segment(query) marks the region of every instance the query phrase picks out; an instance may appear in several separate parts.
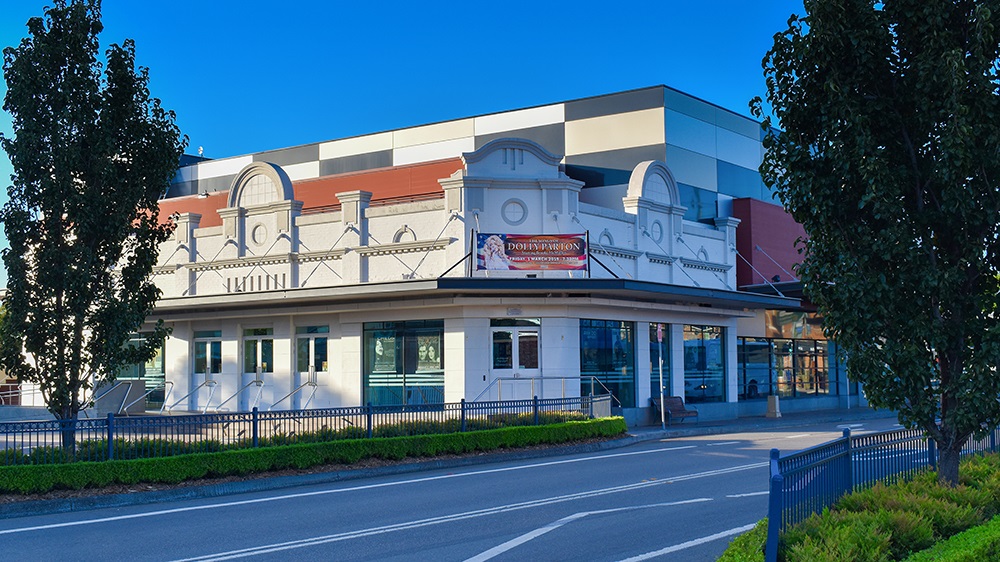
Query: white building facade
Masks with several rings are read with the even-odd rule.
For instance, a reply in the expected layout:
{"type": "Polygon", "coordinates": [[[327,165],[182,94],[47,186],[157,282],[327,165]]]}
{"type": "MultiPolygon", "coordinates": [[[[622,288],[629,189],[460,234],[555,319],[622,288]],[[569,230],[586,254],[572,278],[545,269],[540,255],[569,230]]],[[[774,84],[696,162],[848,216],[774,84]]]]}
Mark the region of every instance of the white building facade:
{"type": "MultiPolygon", "coordinates": [[[[667,88],[656,88],[387,132],[235,158],[199,161],[185,166],[161,206],[161,216],[175,213],[176,233],[161,248],[154,281],[164,293],[149,321],[163,319],[172,330],[160,356],[144,367],[147,377],[167,382],[164,400],[168,409],[190,411],[309,408],[564,396],[611,391],[632,424],[652,420],[648,400],[661,390],[697,406],[702,420],[763,413],[765,397],[778,383],[746,379],[744,332],[755,335],[767,311],[797,311],[799,300],[737,290],[737,230],[741,227],[720,187],[697,187],[710,180],[750,186],[747,172],[761,161],[758,124],[667,88]],[[476,239],[476,234],[582,236],[588,243],[588,270],[533,268],[504,271],[478,269],[476,239]]],[[[844,386],[813,378],[810,408],[840,405],[844,386]]]]}

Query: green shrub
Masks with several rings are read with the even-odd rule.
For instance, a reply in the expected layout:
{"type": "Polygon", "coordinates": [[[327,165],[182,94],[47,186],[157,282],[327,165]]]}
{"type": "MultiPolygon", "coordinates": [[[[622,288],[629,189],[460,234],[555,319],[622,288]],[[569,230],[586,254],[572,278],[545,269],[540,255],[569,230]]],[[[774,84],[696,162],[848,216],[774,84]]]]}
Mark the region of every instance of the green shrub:
{"type": "Polygon", "coordinates": [[[754,528],[734,538],[717,562],[764,562],[764,548],[766,544],[768,520],[764,518],[757,523],[754,528]]]}
{"type": "Polygon", "coordinates": [[[493,430],[449,434],[396,437],[381,439],[345,439],[315,443],[298,443],[281,446],[197,453],[165,457],[43,465],[32,464],[0,467],[0,492],[38,493],[56,489],[78,489],[112,484],[159,483],[174,483],[198,478],[242,475],[291,468],[305,468],[327,464],[351,464],[365,458],[375,458],[396,460],[445,454],[493,450],[545,443],[554,444],[593,437],[621,435],[627,429],[622,417],[542,426],[511,427],[493,430]]]}
{"type": "Polygon", "coordinates": [[[917,553],[907,558],[907,562],[977,562],[1000,559],[1000,517],[995,517],[989,523],[969,529],[935,545],[931,548],[917,553]]]}
{"type": "MultiPolygon", "coordinates": [[[[780,558],[787,561],[810,561],[900,560],[989,520],[1000,521],[1000,454],[968,458],[962,462],[960,486],[952,487],[938,486],[936,473],[920,473],[910,480],[889,486],[877,484],[870,488],[847,495],[821,514],[814,515],[784,531],[780,558]]],[[[766,541],[766,526],[761,522],[744,541],[741,535],[726,552],[727,560],[761,560],[760,547],[755,541],[766,541]]],[[[972,558],[958,552],[943,560],[1000,560],[1000,548],[993,543],[993,539],[977,534],[966,550],[977,553],[972,558]]],[[[1000,535],[1000,522],[994,529],[1000,535]]],[[[930,557],[918,560],[936,560],[940,558],[930,557]]]]}

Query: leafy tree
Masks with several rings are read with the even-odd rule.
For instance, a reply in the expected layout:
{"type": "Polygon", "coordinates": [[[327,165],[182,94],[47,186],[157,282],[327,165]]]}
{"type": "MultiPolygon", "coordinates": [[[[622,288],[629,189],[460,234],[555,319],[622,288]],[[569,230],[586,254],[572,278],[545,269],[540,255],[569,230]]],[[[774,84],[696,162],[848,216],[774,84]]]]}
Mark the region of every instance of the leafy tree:
{"type": "MultiPolygon", "coordinates": [[[[825,329],[846,351],[849,371],[863,384],[872,405],[897,410],[902,424],[923,428],[940,447],[939,481],[957,484],[959,451],[972,436],[1000,423],[1000,375],[1000,324],[998,320],[1000,254],[1000,93],[998,87],[1000,0],[806,0],[806,17],[790,17],[788,30],[775,35],[774,45],[763,60],[770,107],[784,132],[767,135],[761,175],[808,234],[800,271],[808,295],[825,317],[825,329]]],[[[764,114],[760,98],[751,103],[757,116],[764,114]]]]}
{"type": "MultiPolygon", "coordinates": [[[[2,254],[8,272],[7,317],[0,330],[0,363],[20,380],[39,384],[48,409],[59,419],[74,419],[89,400],[85,391],[104,381],[112,381],[122,365],[148,360],[168,333],[160,321],[143,346],[126,346],[129,334],[139,329],[160,294],[149,277],[161,243],[169,237],[174,223],[159,224],[157,203],[175,173],[187,138],[181,138],[172,112],[166,112],[148,90],[148,69],[136,67],[133,41],[111,45],[100,63],[98,35],[102,29],[99,0],[55,0],[42,17],[28,20],[29,35],[17,47],[4,49],[3,69],[8,88],[3,107],[12,117],[14,137],[0,139],[14,167],[8,201],[0,214],[11,247],[2,254]]],[[[64,446],[73,446],[72,436],[64,435],[64,446]]]]}

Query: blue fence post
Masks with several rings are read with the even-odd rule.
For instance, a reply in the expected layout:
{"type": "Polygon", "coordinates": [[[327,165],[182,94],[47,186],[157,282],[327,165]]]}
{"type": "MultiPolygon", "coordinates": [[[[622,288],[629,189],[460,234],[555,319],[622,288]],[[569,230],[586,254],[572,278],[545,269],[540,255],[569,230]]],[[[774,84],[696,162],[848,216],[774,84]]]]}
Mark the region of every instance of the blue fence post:
{"type": "Polygon", "coordinates": [[[588,419],[593,419],[594,417],[593,404],[593,395],[592,391],[589,395],[588,404],[588,419]]]}
{"type": "Polygon", "coordinates": [[[843,431],[843,437],[846,441],[846,450],[847,448],[845,478],[846,487],[841,493],[848,493],[852,492],[854,488],[853,469],[854,464],[853,459],[853,454],[851,432],[849,428],[845,428],[843,431]]]}
{"type": "Polygon", "coordinates": [[[994,428],[989,434],[988,438],[989,448],[991,452],[996,452],[996,438],[997,428],[994,428]]]}
{"type": "Polygon", "coordinates": [[[369,401],[366,407],[366,414],[367,438],[373,438],[373,407],[371,402],[369,401]]]}
{"type": "Polygon", "coordinates": [[[466,401],[463,397],[461,400],[460,431],[465,433],[466,429],[466,401]]]}
{"type": "Polygon", "coordinates": [[[114,414],[110,411],[107,416],[107,456],[108,460],[114,460],[114,414]]]}
{"type": "Polygon", "coordinates": [[[937,470],[937,462],[936,443],[933,438],[928,438],[928,463],[932,470],[937,470]]]}
{"type": "Polygon", "coordinates": [[[780,453],[778,449],[771,449],[770,454],[770,482],[768,512],[768,520],[767,539],[765,547],[765,562],[778,562],[779,535],[782,519],[783,501],[782,495],[783,489],[783,477],[780,472],[778,464],[780,453]]]}
{"type": "Polygon", "coordinates": [[[537,426],[539,423],[539,400],[537,396],[533,396],[533,405],[532,403],[533,411],[533,424],[537,426]]]}
{"type": "Polygon", "coordinates": [[[252,448],[259,448],[259,414],[258,407],[252,407],[252,448]]]}

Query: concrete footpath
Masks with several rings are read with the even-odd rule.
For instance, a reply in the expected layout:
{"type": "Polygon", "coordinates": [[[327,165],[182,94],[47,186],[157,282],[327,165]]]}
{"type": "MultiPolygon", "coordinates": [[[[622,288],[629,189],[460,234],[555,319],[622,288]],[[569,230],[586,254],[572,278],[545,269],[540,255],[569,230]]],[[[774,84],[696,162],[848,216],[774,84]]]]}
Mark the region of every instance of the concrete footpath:
{"type": "Polygon", "coordinates": [[[181,485],[171,489],[117,494],[99,494],[91,496],[5,503],[0,504],[0,519],[38,515],[226,496],[236,494],[271,491],[280,489],[442,469],[458,468],[500,462],[507,462],[564,455],[589,453],[626,447],[640,442],[703,435],[715,435],[775,430],[815,424],[846,422],[857,422],[870,419],[895,418],[895,412],[875,411],[869,408],[844,409],[784,414],[781,418],[750,417],[731,420],[693,423],[689,421],[673,425],[663,429],[659,426],[630,428],[626,436],[613,440],[577,445],[558,446],[439,459],[403,461],[385,466],[273,477],[248,477],[244,480],[207,485],[181,485]]]}

